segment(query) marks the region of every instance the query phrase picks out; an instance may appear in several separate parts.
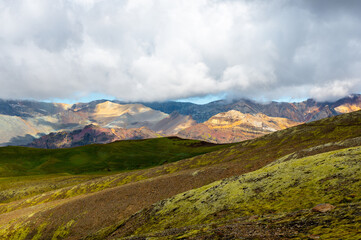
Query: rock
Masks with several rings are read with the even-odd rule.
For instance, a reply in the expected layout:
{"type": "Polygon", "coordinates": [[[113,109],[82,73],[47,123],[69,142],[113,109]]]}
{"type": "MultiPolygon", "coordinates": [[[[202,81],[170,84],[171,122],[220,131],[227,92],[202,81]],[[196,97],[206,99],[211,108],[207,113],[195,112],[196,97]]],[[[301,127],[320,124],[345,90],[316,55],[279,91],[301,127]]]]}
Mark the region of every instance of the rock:
{"type": "Polygon", "coordinates": [[[192,175],[193,176],[197,176],[200,172],[200,170],[197,170],[193,172],[192,175]]]}
{"type": "Polygon", "coordinates": [[[309,239],[320,239],[320,236],[314,235],[309,235],[309,239]]]}
{"type": "Polygon", "coordinates": [[[319,212],[324,213],[332,210],[336,207],[332,205],[327,203],[322,203],[324,204],[319,204],[312,208],[312,211],[315,212],[319,212]]]}
{"type": "Polygon", "coordinates": [[[251,220],[255,220],[259,219],[259,216],[255,215],[254,215],[250,217],[249,218],[250,222],[251,220]]]}

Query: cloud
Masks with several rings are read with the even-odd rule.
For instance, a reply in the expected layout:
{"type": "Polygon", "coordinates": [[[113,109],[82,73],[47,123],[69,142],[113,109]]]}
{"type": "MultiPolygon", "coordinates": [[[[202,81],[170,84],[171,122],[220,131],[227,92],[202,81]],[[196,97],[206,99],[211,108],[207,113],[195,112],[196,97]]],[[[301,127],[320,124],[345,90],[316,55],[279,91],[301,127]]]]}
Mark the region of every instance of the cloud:
{"type": "Polygon", "coordinates": [[[315,95],[316,100],[323,101],[332,100],[336,100],[341,98],[347,95],[351,92],[356,88],[361,85],[361,80],[359,79],[348,79],[350,80],[334,81],[332,83],[326,84],[322,86],[317,86],[311,89],[311,93],[314,97],[315,95]]]}
{"type": "Polygon", "coordinates": [[[257,0],[253,1],[209,0],[180,1],[152,0],[107,1],[99,0],[57,0],[53,1],[33,0],[5,0],[0,2],[0,86],[0,98],[33,98],[38,99],[61,98],[73,98],[99,93],[130,101],[142,100],[147,101],[186,98],[211,94],[228,93],[232,96],[266,99],[313,97],[320,100],[329,100],[355,92],[361,92],[361,54],[360,1],[315,1],[257,0]]]}

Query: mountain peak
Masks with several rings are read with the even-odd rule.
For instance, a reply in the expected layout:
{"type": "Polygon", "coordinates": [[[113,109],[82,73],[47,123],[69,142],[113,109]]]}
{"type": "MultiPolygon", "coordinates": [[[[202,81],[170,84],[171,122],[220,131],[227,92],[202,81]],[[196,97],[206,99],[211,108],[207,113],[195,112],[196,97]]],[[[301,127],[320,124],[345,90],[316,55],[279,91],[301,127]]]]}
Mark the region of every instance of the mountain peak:
{"type": "Polygon", "coordinates": [[[150,111],[152,111],[152,109],[141,104],[120,104],[109,101],[107,101],[97,104],[94,110],[94,115],[99,115],[111,117],[114,116],[119,116],[128,113],[131,115],[138,113],[142,113],[150,111]]]}

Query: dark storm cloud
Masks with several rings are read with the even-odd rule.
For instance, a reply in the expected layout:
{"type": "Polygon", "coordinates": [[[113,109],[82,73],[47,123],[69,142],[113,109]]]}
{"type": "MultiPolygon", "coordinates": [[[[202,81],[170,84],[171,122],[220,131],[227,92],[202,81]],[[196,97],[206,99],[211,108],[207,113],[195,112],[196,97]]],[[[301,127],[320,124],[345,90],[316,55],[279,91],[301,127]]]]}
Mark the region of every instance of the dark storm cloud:
{"type": "Polygon", "coordinates": [[[287,1],[283,0],[227,1],[202,0],[190,1],[146,0],[116,1],[87,0],[61,1],[0,1],[0,98],[71,98],[96,92],[114,96],[126,100],[164,100],[227,92],[234,96],[272,99],[284,97],[312,97],[322,100],[338,98],[353,92],[361,92],[361,32],[360,23],[361,1],[348,1],[326,0],[287,1]]]}

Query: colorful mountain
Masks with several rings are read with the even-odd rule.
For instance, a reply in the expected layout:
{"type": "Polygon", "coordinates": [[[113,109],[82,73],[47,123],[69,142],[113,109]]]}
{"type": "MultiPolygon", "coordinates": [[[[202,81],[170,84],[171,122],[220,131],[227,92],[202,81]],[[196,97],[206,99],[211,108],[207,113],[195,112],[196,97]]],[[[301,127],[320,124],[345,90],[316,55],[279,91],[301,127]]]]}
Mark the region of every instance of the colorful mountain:
{"type": "Polygon", "coordinates": [[[222,112],[226,112],[230,110],[236,110],[240,112],[253,114],[262,113],[271,117],[280,117],[289,119],[296,122],[309,122],[351,111],[361,109],[361,94],[354,94],[332,102],[318,102],[312,99],[310,99],[300,102],[280,102],[260,103],[247,99],[225,100],[221,100],[201,105],[189,103],[177,102],[165,102],[143,103],[146,106],[166,113],[170,113],[176,111],[183,115],[189,115],[199,123],[205,122],[210,118],[215,115],[222,112]]]}
{"type": "MultiPolygon", "coordinates": [[[[104,128],[116,128],[133,129],[125,133],[118,133],[121,135],[130,135],[124,138],[144,138],[158,135],[150,132],[153,130],[166,135],[176,133],[176,132],[194,124],[190,117],[178,115],[177,117],[150,108],[140,104],[121,104],[103,100],[86,103],[82,103],[70,105],[51,103],[43,103],[24,101],[0,101],[1,110],[0,119],[0,146],[11,145],[25,145],[31,143],[34,139],[50,133],[57,132],[71,131],[81,129],[90,124],[94,124],[104,128]],[[132,136],[131,132],[134,134],[139,133],[139,136],[132,136]],[[147,129],[139,129],[145,127],[147,129]]],[[[45,138],[58,137],[60,136],[53,134],[45,138]]],[[[114,139],[122,138],[124,137],[116,137],[114,139]]],[[[55,142],[60,139],[54,139],[55,142]]]]}
{"type": "MultiPolygon", "coordinates": [[[[361,108],[361,94],[354,94],[334,102],[317,102],[311,99],[302,102],[292,103],[279,102],[263,103],[258,103],[250,100],[218,101],[202,105],[178,102],[148,103],[125,103],[117,101],[100,100],[87,103],[68,104],[52,103],[46,103],[30,101],[0,100],[0,146],[13,145],[25,145],[31,143],[34,139],[54,132],[65,131],[69,132],[83,128],[90,124],[96,124],[104,128],[120,128],[131,129],[145,127],[158,134],[166,136],[177,135],[188,138],[201,139],[216,142],[235,142],[268,133],[267,127],[262,129],[252,127],[252,124],[245,128],[238,126],[234,128],[215,127],[207,121],[215,115],[233,110],[254,116],[260,113],[272,118],[286,118],[295,122],[308,122],[357,110],[361,108]],[[193,127],[197,122],[202,124],[193,127]]],[[[274,126],[270,126],[270,129],[281,129],[274,126]]],[[[254,126],[259,123],[255,119],[254,126]]]]}
{"type": "Polygon", "coordinates": [[[90,144],[103,144],[121,140],[127,140],[155,138],[160,137],[160,135],[152,131],[146,127],[125,129],[127,128],[103,128],[94,124],[92,124],[87,126],[82,129],[76,130],[69,132],[64,131],[52,133],[41,137],[35,140],[26,146],[30,147],[54,149],[59,148],[64,148],[82,146],[90,144]]]}
{"type": "Polygon", "coordinates": [[[193,117],[189,116],[182,115],[177,112],[173,112],[167,117],[158,122],[156,125],[152,126],[152,130],[160,134],[168,136],[178,135],[179,132],[190,127],[197,124],[196,123],[192,118],[193,117]]]}
{"type": "Polygon", "coordinates": [[[258,137],[283,129],[298,125],[298,123],[285,118],[269,117],[261,113],[253,114],[244,114],[235,110],[231,110],[225,113],[220,113],[212,117],[205,122],[190,127],[179,132],[177,135],[184,138],[202,140],[215,143],[225,143],[238,142],[258,137]]]}

